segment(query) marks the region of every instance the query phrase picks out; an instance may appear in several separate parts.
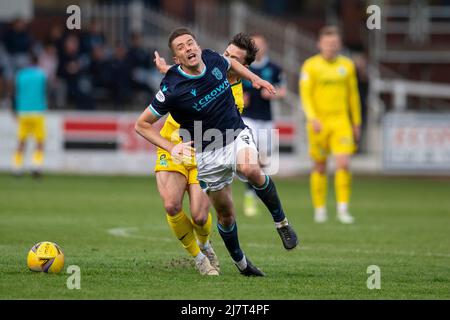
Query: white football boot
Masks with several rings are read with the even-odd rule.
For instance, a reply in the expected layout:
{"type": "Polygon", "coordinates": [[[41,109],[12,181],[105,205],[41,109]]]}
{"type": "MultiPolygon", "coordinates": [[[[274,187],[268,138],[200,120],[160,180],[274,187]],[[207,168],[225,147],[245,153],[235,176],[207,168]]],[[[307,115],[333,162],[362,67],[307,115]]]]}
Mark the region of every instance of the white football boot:
{"type": "Polygon", "coordinates": [[[212,266],[207,256],[203,254],[201,254],[201,258],[199,259],[196,258],[195,261],[196,267],[200,273],[200,274],[205,275],[211,276],[215,276],[219,275],[219,273],[217,269],[212,266]]]}
{"type": "Polygon", "coordinates": [[[325,208],[323,207],[319,208],[316,208],[314,214],[314,221],[317,223],[324,223],[326,222],[328,218],[327,216],[327,212],[325,208]]]}

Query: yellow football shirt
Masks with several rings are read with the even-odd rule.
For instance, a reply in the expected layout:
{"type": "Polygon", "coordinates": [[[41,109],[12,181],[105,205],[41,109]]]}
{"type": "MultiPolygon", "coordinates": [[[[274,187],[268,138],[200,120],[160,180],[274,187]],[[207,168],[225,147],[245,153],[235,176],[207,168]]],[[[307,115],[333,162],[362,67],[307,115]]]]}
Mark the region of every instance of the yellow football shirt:
{"type": "Polygon", "coordinates": [[[235,102],[235,104],[240,113],[242,114],[244,107],[244,97],[242,80],[241,79],[235,83],[231,85],[231,87],[235,102]]]}
{"type": "Polygon", "coordinates": [[[336,57],[333,61],[328,61],[319,54],[311,57],[305,61],[301,69],[301,73],[299,81],[299,87],[303,108],[308,121],[315,119],[325,122],[337,122],[350,120],[353,125],[360,125],[361,121],[360,100],[358,91],[356,74],[354,64],[350,59],[340,55],[336,57]]]}

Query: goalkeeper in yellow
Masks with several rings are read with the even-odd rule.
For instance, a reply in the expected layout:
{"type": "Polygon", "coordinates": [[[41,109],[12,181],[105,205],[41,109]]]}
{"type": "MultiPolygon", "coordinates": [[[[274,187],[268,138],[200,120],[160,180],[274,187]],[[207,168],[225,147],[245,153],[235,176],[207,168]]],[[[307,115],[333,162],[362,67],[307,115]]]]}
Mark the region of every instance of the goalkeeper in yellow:
{"type": "Polygon", "coordinates": [[[320,53],[311,57],[305,61],[301,69],[299,84],[302,105],[307,119],[307,132],[309,143],[309,152],[314,164],[310,178],[310,184],[312,200],[315,211],[314,218],[316,222],[321,223],[327,220],[326,202],[327,194],[327,156],[331,152],[335,158],[336,169],[334,179],[335,191],[337,206],[337,217],[340,222],[347,224],[353,223],[354,219],[349,212],[349,205],[351,190],[351,174],[349,169],[351,156],[354,152],[360,135],[361,118],[360,111],[360,101],[354,64],[350,59],[338,54],[341,48],[341,39],[338,29],[332,26],[326,26],[321,29],[319,33],[318,45],[320,53]]]}
{"type": "MultiPolygon", "coordinates": [[[[197,268],[202,275],[218,275],[220,270],[218,259],[209,241],[212,225],[212,217],[209,211],[210,205],[209,198],[202,190],[197,179],[196,163],[188,164],[181,159],[177,159],[165,150],[158,148],[155,169],[158,190],[162,199],[166,212],[167,221],[174,234],[186,250],[194,259],[197,268]],[[192,219],[188,218],[182,208],[182,204],[185,191],[188,191],[192,219]]],[[[233,37],[225,51],[224,56],[235,59],[247,67],[254,61],[257,49],[249,34],[239,33],[233,37]]],[[[182,142],[178,132],[180,126],[169,114],[160,133],[162,137],[176,145],[182,142]]],[[[242,81],[229,70],[227,77],[230,83],[236,106],[241,114],[244,107],[244,101],[242,81]]],[[[155,52],[155,63],[160,73],[166,73],[170,66],[155,52]]]]}

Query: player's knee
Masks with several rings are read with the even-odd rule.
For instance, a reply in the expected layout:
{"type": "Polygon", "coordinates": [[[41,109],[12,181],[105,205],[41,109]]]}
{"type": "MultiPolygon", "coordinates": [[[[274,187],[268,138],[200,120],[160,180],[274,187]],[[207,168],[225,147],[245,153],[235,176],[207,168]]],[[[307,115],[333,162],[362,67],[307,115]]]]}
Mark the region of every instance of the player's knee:
{"type": "Polygon", "coordinates": [[[18,146],[18,148],[17,148],[19,152],[23,152],[25,149],[25,140],[20,140],[18,146]]]}
{"type": "Polygon", "coordinates": [[[182,205],[180,202],[172,200],[167,200],[164,202],[164,206],[166,211],[169,215],[175,215],[181,211],[182,209],[182,205]]]}
{"type": "Polygon", "coordinates": [[[195,206],[191,206],[190,209],[192,216],[193,221],[198,225],[202,226],[203,225],[207,222],[209,210],[209,206],[207,205],[199,205],[195,206]]]}
{"type": "Polygon", "coordinates": [[[218,221],[223,225],[231,225],[234,221],[234,214],[233,207],[232,203],[224,202],[222,203],[216,203],[214,207],[217,213],[218,221]]]}
{"type": "Polygon", "coordinates": [[[252,181],[256,181],[261,174],[261,168],[256,164],[241,164],[239,170],[248,180],[252,181]]]}
{"type": "Polygon", "coordinates": [[[343,156],[336,159],[336,168],[340,170],[349,170],[350,164],[350,157],[345,156],[343,156]]]}
{"type": "Polygon", "coordinates": [[[349,164],[348,162],[346,163],[342,163],[342,164],[337,166],[337,169],[342,170],[348,171],[349,169],[349,164]]]}
{"type": "Polygon", "coordinates": [[[321,174],[324,174],[326,170],[326,163],[324,162],[315,162],[314,165],[314,171],[315,171],[321,174]]]}
{"type": "Polygon", "coordinates": [[[218,216],[222,217],[226,217],[232,215],[232,210],[230,210],[229,206],[224,204],[217,204],[215,205],[215,209],[216,211],[218,216]]]}
{"type": "Polygon", "coordinates": [[[206,224],[208,217],[207,213],[206,214],[200,215],[194,216],[193,214],[192,218],[195,224],[199,226],[202,226],[206,224]]]}
{"type": "Polygon", "coordinates": [[[219,224],[225,227],[231,227],[235,222],[235,217],[232,215],[222,216],[218,215],[218,220],[219,224]]]}

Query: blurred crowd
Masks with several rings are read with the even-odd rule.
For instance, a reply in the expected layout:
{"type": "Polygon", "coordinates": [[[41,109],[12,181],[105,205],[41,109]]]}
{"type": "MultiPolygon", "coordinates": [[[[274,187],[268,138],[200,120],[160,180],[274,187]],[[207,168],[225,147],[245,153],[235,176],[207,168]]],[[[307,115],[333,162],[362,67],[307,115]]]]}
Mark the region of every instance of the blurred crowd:
{"type": "Polygon", "coordinates": [[[157,72],[154,68],[152,51],[143,47],[141,34],[137,33],[130,34],[127,42],[108,43],[97,21],[92,21],[87,27],[75,32],[67,30],[63,25],[53,25],[45,39],[35,39],[31,34],[28,23],[21,19],[16,19],[0,28],[0,99],[7,99],[12,100],[15,74],[21,68],[28,65],[30,60],[30,52],[38,56],[38,63],[48,76],[48,92],[50,108],[63,109],[95,110],[106,105],[109,110],[126,110],[137,99],[148,102],[153,94],[153,89],[151,83],[151,76],[157,72]]]}

